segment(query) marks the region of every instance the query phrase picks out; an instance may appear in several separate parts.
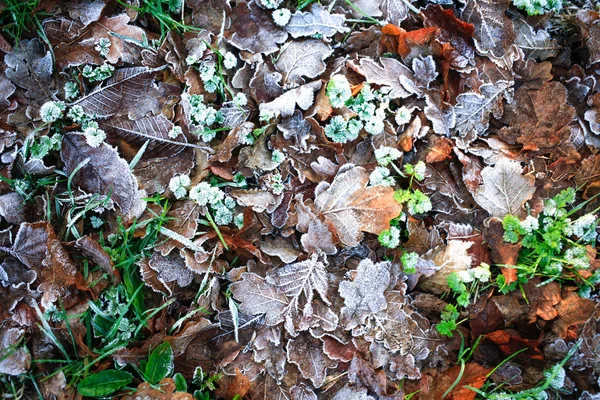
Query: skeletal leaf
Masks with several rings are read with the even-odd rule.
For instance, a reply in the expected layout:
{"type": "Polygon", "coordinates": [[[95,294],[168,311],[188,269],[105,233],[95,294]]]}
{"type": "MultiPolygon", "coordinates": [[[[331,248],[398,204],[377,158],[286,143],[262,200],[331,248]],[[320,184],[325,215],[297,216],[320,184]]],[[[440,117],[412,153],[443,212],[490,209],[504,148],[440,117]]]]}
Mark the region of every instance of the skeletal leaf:
{"type": "Polygon", "coordinates": [[[317,211],[323,214],[326,220],[335,231],[341,242],[349,246],[356,246],[362,238],[362,232],[366,232],[378,234],[389,227],[389,221],[399,215],[402,208],[394,199],[394,192],[392,188],[382,186],[366,187],[369,180],[369,174],[363,167],[354,167],[338,174],[328,188],[316,197],[315,204],[317,211]]]}
{"type": "Polygon", "coordinates": [[[308,332],[304,332],[294,339],[290,339],[287,344],[287,352],[289,361],[297,365],[303,377],[310,380],[317,389],[324,383],[327,369],[336,367],[337,363],[326,356],[323,351],[323,343],[318,339],[311,336],[308,332]]]}
{"type": "Polygon", "coordinates": [[[135,108],[138,103],[144,102],[151,88],[155,73],[165,68],[163,67],[152,69],[144,67],[132,67],[130,68],[123,68],[116,71],[113,77],[108,80],[104,86],[98,88],[89,94],[70,104],[70,106],[80,105],[86,114],[104,118],[110,117],[116,114],[122,115],[126,115],[129,110],[135,108]]]}
{"type": "Polygon", "coordinates": [[[306,110],[313,104],[314,98],[314,92],[320,89],[322,85],[322,81],[318,80],[288,91],[270,102],[260,104],[259,108],[261,112],[269,113],[276,117],[280,115],[284,117],[289,117],[293,115],[297,104],[302,110],[306,110]]]}
{"type": "Polygon", "coordinates": [[[387,86],[391,88],[389,95],[392,99],[408,97],[413,94],[421,94],[421,90],[417,86],[414,76],[411,70],[397,60],[392,58],[380,58],[381,65],[369,58],[362,58],[359,64],[351,62],[349,65],[357,72],[366,77],[367,82],[387,86]]]}
{"type": "Polygon", "coordinates": [[[186,137],[180,133],[176,139],[171,139],[168,135],[173,125],[163,114],[155,116],[146,116],[135,120],[131,120],[126,116],[115,116],[107,120],[100,123],[100,127],[106,131],[109,136],[118,144],[119,139],[123,140],[126,144],[141,147],[146,141],[150,141],[143,156],[148,157],[156,156],[164,158],[176,155],[187,147],[199,148],[199,146],[187,143],[186,137]]]}
{"type": "Polygon", "coordinates": [[[548,58],[556,56],[560,52],[561,47],[556,40],[550,38],[549,33],[543,29],[540,29],[536,31],[526,21],[521,18],[516,18],[513,22],[516,34],[515,43],[524,51],[526,58],[537,58],[543,61],[548,58]]]}
{"type": "Polygon", "coordinates": [[[278,60],[275,64],[275,68],[283,74],[283,82],[286,84],[300,84],[305,81],[301,77],[315,78],[325,71],[326,66],[323,60],[327,58],[333,51],[329,46],[320,40],[312,39],[313,40],[294,41],[287,45],[281,53],[278,60]]]}
{"type": "Polygon", "coordinates": [[[457,103],[454,109],[456,117],[455,127],[463,137],[474,131],[478,134],[484,134],[488,127],[490,114],[497,118],[502,117],[502,101],[504,92],[509,88],[509,82],[505,81],[499,81],[494,84],[485,84],[480,87],[480,93],[470,92],[460,94],[457,98],[457,103]]]}
{"type": "Polygon", "coordinates": [[[289,306],[289,301],[285,294],[278,292],[276,287],[268,282],[263,278],[253,273],[243,273],[241,281],[234,283],[229,287],[235,299],[241,302],[240,308],[244,313],[254,315],[261,314],[265,314],[265,322],[269,325],[273,326],[278,324],[284,320],[283,312],[289,306]]]}
{"type": "Polygon", "coordinates": [[[345,16],[342,14],[331,14],[323,7],[317,4],[313,4],[309,12],[298,11],[291,17],[289,22],[285,27],[286,31],[294,38],[312,36],[319,34],[323,37],[330,37],[334,35],[338,32],[348,32],[349,28],[345,27],[345,16]]]}
{"type": "Polygon", "coordinates": [[[267,276],[266,281],[276,287],[278,292],[284,294],[290,298],[290,303],[296,312],[299,310],[300,297],[304,294],[305,302],[305,314],[310,314],[311,305],[313,298],[313,292],[316,291],[325,303],[330,304],[327,298],[328,278],[325,264],[319,260],[315,255],[310,259],[281,267],[273,271],[267,276]]]}
{"type": "Polygon", "coordinates": [[[483,183],[473,194],[475,201],[493,216],[501,218],[508,214],[518,215],[522,213],[525,202],[530,199],[535,191],[535,178],[531,175],[522,175],[523,170],[518,162],[506,158],[502,158],[493,166],[484,167],[481,173],[483,183]]]}
{"type": "Polygon", "coordinates": [[[108,196],[118,205],[124,214],[128,212],[136,202],[137,196],[137,181],[132,174],[126,161],[121,158],[113,147],[104,143],[99,148],[94,148],[88,145],[84,136],[78,133],[71,133],[64,136],[62,141],[61,158],[65,164],[65,173],[72,174],[78,166],[83,165],[74,175],[72,181],[74,185],[79,187],[89,193],[95,193],[108,196]]]}
{"type": "Polygon", "coordinates": [[[475,26],[474,36],[476,47],[479,53],[485,54],[489,54],[494,57],[500,59],[504,57],[508,47],[512,44],[515,38],[515,34],[512,23],[505,13],[510,4],[510,0],[461,0],[465,5],[462,11],[462,20],[472,24],[475,26]]]}
{"type": "Polygon", "coordinates": [[[368,317],[386,308],[387,304],[384,293],[390,283],[391,278],[389,262],[384,262],[374,263],[369,259],[364,259],[359,264],[356,270],[356,276],[353,281],[343,280],[339,285],[339,292],[341,297],[344,298],[344,306],[341,310],[342,320],[346,329],[352,329],[359,325],[363,324],[368,317]]]}

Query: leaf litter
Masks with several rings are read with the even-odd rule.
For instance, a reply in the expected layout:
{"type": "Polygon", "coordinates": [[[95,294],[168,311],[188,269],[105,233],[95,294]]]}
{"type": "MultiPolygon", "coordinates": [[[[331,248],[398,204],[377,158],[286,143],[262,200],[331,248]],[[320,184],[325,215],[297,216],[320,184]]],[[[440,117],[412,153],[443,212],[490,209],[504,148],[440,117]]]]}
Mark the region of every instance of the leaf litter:
{"type": "Polygon", "coordinates": [[[246,1],[96,0],[2,5],[0,41],[0,295],[5,300],[0,312],[0,392],[8,398],[233,399],[353,399],[596,398],[600,392],[599,328],[600,262],[597,251],[600,174],[600,10],[593,1],[465,0],[246,1]]]}

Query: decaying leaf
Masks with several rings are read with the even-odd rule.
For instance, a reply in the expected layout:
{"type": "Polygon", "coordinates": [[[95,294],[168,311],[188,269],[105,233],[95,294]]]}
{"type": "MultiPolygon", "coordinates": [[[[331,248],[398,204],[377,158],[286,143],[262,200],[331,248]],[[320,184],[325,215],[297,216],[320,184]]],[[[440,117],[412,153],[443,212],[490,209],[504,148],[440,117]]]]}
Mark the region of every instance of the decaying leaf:
{"type": "Polygon", "coordinates": [[[246,50],[255,53],[260,53],[269,54],[279,50],[277,45],[282,43],[287,39],[288,34],[274,23],[269,13],[264,12],[254,1],[248,2],[243,1],[238,3],[232,10],[231,17],[231,25],[229,29],[230,35],[230,43],[242,50],[246,50]]]}
{"type": "Polygon", "coordinates": [[[77,133],[72,133],[64,136],[62,143],[61,157],[65,165],[66,172],[70,174],[80,167],[74,174],[72,182],[89,193],[109,196],[119,207],[121,211],[125,214],[131,210],[137,199],[137,181],[130,171],[128,164],[121,158],[113,147],[104,143],[99,148],[94,148],[88,145],[84,136],[77,133]]]}
{"type": "Polygon", "coordinates": [[[289,117],[293,115],[295,110],[296,104],[303,110],[307,110],[313,103],[314,99],[314,92],[321,88],[323,82],[319,81],[314,81],[288,91],[270,102],[259,104],[260,111],[275,116],[289,117]]]}
{"type": "Polygon", "coordinates": [[[523,170],[518,162],[506,158],[502,158],[492,167],[489,166],[484,168],[481,173],[483,183],[473,194],[475,201],[493,216],[501,218],[507,214],[518,215],[523,214],[523,207],[526,201],[530,199],[535,191],[534,177],[530,175],[523,175],[523,170]]]}
{"type": "Polygon", "coordinates": [[[303,377],[310,380],[315,387],[320,387],[324,382],[326,375],[326,369],[337,367],[337,362],[330,359],[323,353],[321,341],[307,333],[303,333],[298,338],[289,340],[287,346],[288,359],[293,363],[297,365],[303,377]]]}
{"type": "Polygon", "coordinates": [[[150,69],[145,67],[134,67],[130,68],[123,68],[116,71],[113,77],[108,80],[103,86],[98,88],[92,92],[73,103],[69,106],[81,106],[86,114],[104,118],[110,117],[116,114],[125,115],[138,104],[143,102],[149,91],[153,81],[155,73],[165,68],[150,69]]]}
{"type": "Polygon", "coordinates": [[[368,82],[386,86],[391,88],[390,96],[392,99],[408,97],[413,94],[417,94],[421,93],[417,86],[412,71],[396,59],[390,58],[380,58],[381,65],[374,61],[366,58],[361,60],[358,65],[350,61],[349,66],[364,76],[368,82]]]}
{"type": "Polygon", "coordinates": [[[503,112],[502,103],[505,91],[510,87],[510,83],[506,81],[500,81],[493,84],[491,83],[482,85],[479,89],[481,93],[469,92],[460,94],[457,98],[457,104],[454,109],[456,115],[455,128],[463,137],[473,132],[480,135],[485,133],[489,125],[490,114],[497,118],[501,117],[503,112]]]}
{"type": "Polygon", "coordinates": [[[241,310],[249,315],[265,314],[265,322],[269,325],[276,325],[283,321],[284,318],[283,313],[285,309],[289,305],[289,301],[285,294],[278,292],[276,287],[269,283],[264,278],[252,273],[243,273],[242,280],[231,285],[230,289],[236,299],[241,302],[241,310]]]}
{"type": "Polygon", "coordinates": [[[356,277],[351,281],[342,281],[339,285],[339,292],[341,297],[344,298],[344,307],[341,309],[342,321],[346,329],[352,329],[359,325],[363,324],[368,317],[386,308],[387,304],[384,292],[391,282],[390,264],[386,262],[373,263],[370,259],[364,259],[359,264],[356,270],[356,277]]]}
{"type": "Polygon", "coordinates": [[[315,198],[315,205],[318,212],[322,213],[326,221],[330,223],[334,233],[338,236],[341,242],[349,246],[356,246],[362,238],[362,232],[366,232],[378,234],[382,231],[389,228],[389,221],[399,215],[402,208],[394,199],[394,193],[391,188],[382,186],[366,187],[369,180],[369,174],[363,167],[353,167],[345,171],[338,173],[329,187],[315,198]]]}
{"type": "Polygon", "coordinates": [[[326,65],[323,61],[332,53],[332,49],[326,44],[320,40],[306,40],[302,41],[294,41],[288,44],[280,54],[275,66],[278,71],[283,74],[283,84],[300,84],[304,82],[302,77],[315,78],[321,74],[325,69],[326,65]]]}
{"type": "Polygon", "coordinates": [[[309,12],[298,11],[294,13],[285,27],[286,31],[294,38],[310,36],[318,34],[324,37],[330,37],[334,35],[338,32],[349,32],[348,28],[344,26],[345,22],[345,15],[336,13],[331,14],[323,7],[315,3],[311,7],[309,12]]]}
{"type": "Polygon", "coordinates": [[[565,141],[570,133],[569,125],[575,116],[575,110],[567,102],[567,90],[560,82],[549,82],[538,90],[530,90],[526,88],[520,88],[515,95],[514,101],[506,107],[504,118],[508,126],[501,130],[500,136],[510,143],[517,143],[522,144],[524,150],[535,151],[543,149],[549,149],[565,141]]]}
{"type": "Polygon", "coordinates": [[[561,48],[555,40],[551,39],[549,34],[544,30],[535,31],[526,21],[520,18],[518,18],[513,21],[516,35],[515,42],[524,52],[527,58],[536,58],[542,60],[542,61],[557,55],[561,48]]]}

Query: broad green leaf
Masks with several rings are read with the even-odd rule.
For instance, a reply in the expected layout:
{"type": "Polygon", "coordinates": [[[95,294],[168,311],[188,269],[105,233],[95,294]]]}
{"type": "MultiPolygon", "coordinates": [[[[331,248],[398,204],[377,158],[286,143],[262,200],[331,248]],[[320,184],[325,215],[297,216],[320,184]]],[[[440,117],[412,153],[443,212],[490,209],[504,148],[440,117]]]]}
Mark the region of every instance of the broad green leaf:
{"type": "Polygon", "coordinates": [[[134,377],[129,372],[116,370],[104,370],[87,377],[80,382],[77,387],[79,394],[90,397],[105,396],[114,392],[131,382],[134,377]]]}
{"type": "Polygon", "coordinates": [[[173,361],[174,357],[171,345],[167,342],[165,342],[158,346],[150,355],[145,370],[145,376],[148,382],[152,384],[156,384],[169,375],[173,370],[174,366],[173,361]]]}

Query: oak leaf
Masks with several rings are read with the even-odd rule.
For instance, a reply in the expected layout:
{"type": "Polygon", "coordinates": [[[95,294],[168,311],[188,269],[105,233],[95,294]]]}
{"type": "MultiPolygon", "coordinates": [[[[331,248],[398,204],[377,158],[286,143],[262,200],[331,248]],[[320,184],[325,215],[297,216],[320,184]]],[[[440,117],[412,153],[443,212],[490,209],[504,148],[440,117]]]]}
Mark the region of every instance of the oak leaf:
{"type": "Polygon", "coordinates": [[[292,15],[285,27],[286,31],[294,38],[312,36],[318,34],[327,38],[332,36],[339,32],[347,32],[351,30],[344,26],[345,22],[345,15],[336,13],[332,14],[319,4],[313,4],[309,12],[298,11],[292,15]]]}

